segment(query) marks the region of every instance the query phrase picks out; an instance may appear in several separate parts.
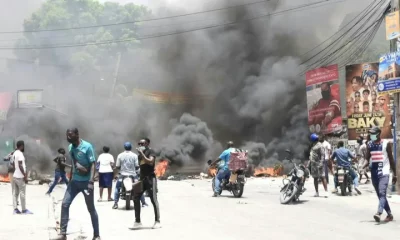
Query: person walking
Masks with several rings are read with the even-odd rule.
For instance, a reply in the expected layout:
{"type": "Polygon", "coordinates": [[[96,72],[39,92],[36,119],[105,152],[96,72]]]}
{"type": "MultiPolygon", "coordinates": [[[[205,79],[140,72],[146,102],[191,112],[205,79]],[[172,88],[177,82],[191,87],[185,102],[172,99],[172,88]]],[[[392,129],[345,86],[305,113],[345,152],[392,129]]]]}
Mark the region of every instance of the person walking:
{"type": "Polygon", "coordinates": [[[27,176],[25,158],[23,153],[24,151],[24,141],[17,141],[17,150],[14,152],[13,157],[14,166],[15,170],[13,176],[13,181],[14,189],[13,200],[14,214],[34,214],[26,208],[26,184],[28,183],[27,176]],[[17,204],[18,202],[18,198],[20,198],[22,211],[23,212],[19,211],[17,204]]]}
{"type": "Polygon", "coordinates": [[[385,219],[386,222],[393,221],[393,215],[390,208],[389,203],[387,199],[387,189],[389,184],[390,172],[392,170],[392,185],[396,184],[397,180],[397,176],[395,164],[392,152],[392,144],[387,140],[381,139],[381,131],[379,127],[375,126],[369,130],[370,141],[367,144],[367,150],[365,167],[369,166],[369,162],[371,162],[371,179],[379,200],[378,208],[377,212],[373,217],[376,222],[381,222],[381,216],[384,209],[388,215],[385,219]]]}
{"type": "Polygon", "coordinates": [[[91,219],[94,235],[92,240],[100,240],[98,215],[94,203],[94,186],[95,164],[96,161],[94,149],[90,143],[80,138],[78,128],[67,129],[66,134],[67,140],[70,144],[69,147],[69,151],[72,161],[72,177],[68,186],[62,202],[60,232],[59,240],[67,240],[66,236],[69,218],[69,210],[72,203],[75,198],[79,193],[83,193],[86,205],[91,217],[91,219]]]}
{"type": "Polygon", "coordinates": [[[315,193],[314,197],[318,197],[320,196],[318,188],[319,188],[319,180],[321,180],[325,191],[324,197],[328,197],[329,195],[328,188],[324,172],[323,164],[324,158],[324,150],[320,141],[319,143],[319,137],[317,134],[313,133],[310,137],[311,143],[312,141],[312,146],[310,152],[310,159],[309,163],[311,167],[311,174],[314,180],[314,185],[316,193],[315,193]]]}
{"type": "Polygon", "coordinates": [[[59,183],[60,179],[62,179],[64,183],[68,186],[69,181],[68,180],[66,176],[65,166],[66,167],[71,167],[70,165],[66,164],[66,160],[65,153],[66,153],[64,148],[60,148],[59,150],[58,148],[58,156],[53,160],[56,164],[54,181],[53,182],[49,189],[46,193],[46,195],[50,195],[57,184],[59,183]]]}
{"type": "Polygon", "coordinates": [[[359,160],[358,164],[359,168],[359,172],[360,178],[359,177],[359,182],[360,184],[363,176],[363,175],[366,176],[367,179],[365,183],[369,183],[370,181],[369,177],[367,173],[369,167],[364,167],[365,165],[366,159],[367,145],[362,136],[359,136],[357,139],[358,148],[357,149],[357,155],[359,160]]]}
{"type": "Polygon", "coordinates": [[[321,135],[319,141],[321,142],[323,149],[324,153],[324,157],[323,168],[324,173],[327,184],[329,184],[329,162],[331,154],[332,148],[331,149],[331,144],[327,141],[324,135],[321,135]]]}
{"type": "Polygon", "coordinates": [[[114,162],[114,157],[109,153],[110,149],[109,147],[105,146],[103,148],[103,152],[98,158],[97,162],[99,165],[99,183],[100,197],[98,201],[98,202],[102,201],[103,195],[103,189],[107,187],[108,193],[108,201],[114,201],[111,197],[112,188],[113,180],[114,172],[113,174],[114,162]]]}
{"type": "Polygon", "coordinates": [[[157,198],[157,181],[155,173],[155,154],[153,150],[149,147],[150,143],[150,139],[146,138],[139,141],[137,150],[139,154],[140,174],[140,180],[142,183],[142,191],[139,193],[135,193],[134,200],[135,216],[135,220],[134,224],[133,229],[138,229],[142,227],[140,215],[141,209],[140,200],[143,195],[144,191],[147,191],[154,209],[155,218],[155,222],[153,226],[153,229],[161,228],[160,219],[159,204],[157,198]]]}

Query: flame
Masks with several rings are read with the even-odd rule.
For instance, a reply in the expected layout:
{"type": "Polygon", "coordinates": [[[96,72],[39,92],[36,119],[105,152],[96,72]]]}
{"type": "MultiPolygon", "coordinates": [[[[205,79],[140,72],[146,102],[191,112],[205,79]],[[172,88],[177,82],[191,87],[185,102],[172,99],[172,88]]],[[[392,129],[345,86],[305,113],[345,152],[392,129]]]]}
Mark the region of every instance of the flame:
{"type": "Polygon", "coordinates": [[[160,177],[164,175],[168,167],[168,160],[161,160],[156,164],[155,169],[155,173],[157,177],[160,177]]]}
{"type": "Polygon", "coordinates": [[[0,175],[0,182],[10,182],[10,179],[8,174],[6,175],[0,175]]]}
{"type": "Polygon", "coordinates": [[[217,169],[215,168],[209,168],[208,173],[208,175],[212,177],[216,176],[217,172],[217,169]]]}
{"type": "Polygon", "coordinates": [[[256,168],[254,172],[254,176],[273,176],[271,177],[281,176],[283,172],[283,167],[275,168],[268,168],[258,167],[260,168],[256,168]]]}

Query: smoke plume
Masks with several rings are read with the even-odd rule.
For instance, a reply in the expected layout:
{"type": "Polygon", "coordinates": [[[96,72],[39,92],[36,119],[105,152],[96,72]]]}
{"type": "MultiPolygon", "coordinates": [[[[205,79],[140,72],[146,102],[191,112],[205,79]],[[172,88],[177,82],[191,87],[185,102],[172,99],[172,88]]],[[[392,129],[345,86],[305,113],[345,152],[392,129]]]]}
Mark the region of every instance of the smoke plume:
{"type": "MultiPolygon", "coordinates": [[[[249,150],[251,162],[255,165],[270,166],[280,162],[284,158],[283,151],[289,147],[300,159],[307,136],[305,93],[304,78],[298,75],[300,71],[301,54],[329,35],[327,30],[340,24],[339,14],[343,14],[343,9],[333,6],[290,13],[286,15],[268,16],[249,21],[253,17],[303,4],[309,1],[302,0],[290,5],[287,1],[274,1],[184,17],[160,20],[141,24],[138,28],[138,36],[150,36],[216,25],[223,26],[144,40],[133,50],[133,54],[122,53],[117,79],[114,75],[117,60],[114,53],[103,51],[96,53],[108,60],[95,71],[85,65],[71,66],[69,56],[73,55],[75,60],[85,60],[85,54],[75,55],[82,48],[44,49],[40,53],[51,53],[53,60],[41,58],[39,66],[28,62],[8,61],[6,78],[8,84],[0,87],[4,91],[15,92],[20,89],[34,88],[45,89],[44,109],[16,110],[10,112],[8,121],[4,125],[3,135],[17,137],[25,134],[28,140],[26,154],[39,163],[32,164],[44,172],[52,169],[52,160],[59,146],[66,148],[65,130],[70,127],[78,127],[82,138],[92,143],[99,154],[103,145],[111,146],[111,153],[115,155],[122,151],[124,142],[129,141],[136,143],[140,138],[150,137],[152,146],[161,158],[168,158],[179,167],[189,167],[218,156],[225,142],[232,140],[236,146],[249,150]],[[142,98],[142,93],[132,89],[140,89],[150,92],[166,92],[190,96],[190,100],[183,104],[173,105],[154,103],[142,98]],[[42,139],[38,148],[35,142],[28,139],[42,139]],[[113,94],[113,83],[116,78],[116,88],[113,94]]],[[[155,18],[249,3],[243,0],[207,2],[196,0],[188,4],[184,1],[152,1],[151,9],[154,15],[146,18],[155,18]]],[[[35,44],[68,44],[71,38],[56,32],[46,32],[35,44]]],[[[37,51],[15,51],[19,58],[34,59],[40,56],[37,51]]],[[[75,31],[76,35],[88,34],[89,30],[75,31]]],[[[53,28],[62,27],[54,23],[53,28]]],[[[94,51],[89,45],[87,51],[94,51]]],[[[25,19],[32,18],[28,14],[25,19]]]]}

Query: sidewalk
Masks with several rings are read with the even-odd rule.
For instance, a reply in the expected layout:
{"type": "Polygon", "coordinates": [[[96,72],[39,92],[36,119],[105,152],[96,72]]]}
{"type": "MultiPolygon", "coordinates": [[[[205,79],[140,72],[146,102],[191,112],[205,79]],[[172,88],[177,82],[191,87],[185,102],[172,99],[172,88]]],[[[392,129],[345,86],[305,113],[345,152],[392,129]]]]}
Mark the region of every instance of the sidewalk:
{"type": "Polygon", "coordinates": [[[49,239],[49,234],[54,231],[55,222],[51,220],[52,211],[50,211],[50,199],[44,195],[48,187],[47,185],[35,185],[27,184],[27,208],[35,214],[31,215],[13,215],[13,211],[11,191],[11,187],[9,183],[0,183],[0,214],[2,217],[2,221],[0,235],[0,239],[4,239],[23,240],[27,239],[34,240],[42,240],[49,239]]]}

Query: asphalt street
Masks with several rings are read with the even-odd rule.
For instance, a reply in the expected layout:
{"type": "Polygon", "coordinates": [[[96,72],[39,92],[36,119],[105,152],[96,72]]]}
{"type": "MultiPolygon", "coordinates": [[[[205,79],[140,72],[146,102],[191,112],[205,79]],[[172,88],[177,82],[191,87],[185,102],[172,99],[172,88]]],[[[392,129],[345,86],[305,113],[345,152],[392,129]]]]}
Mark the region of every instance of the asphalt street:
{"type": "MultiPolygon", "coordinates": [[[[232,197],[230,193],[224,192],[220,198],[212,198],[211,184],[210,180],[159,181],[159,198],[162,229],[150,229],[154,222],[154,215],[150,200],[146,199],[150,206],[142,209],[142,221],[145,227],[141,230],[130,230],[134,221],[134,210],[124,210],[124,201],[119,202],[120,209],[113,211],[111,202],[95,202],[100,221],[100,231],[103,240],[127,238],[148,239],[159,239],[172,240],[185,238],[196,239],[241,239],[245,238],[258,239],[276,238],[283,239],[322,239],[326,240],[335,239],[348,240],[393,238],[397,235],[400,228],[400,221],[395,221],[400,213],[399,196],[393,196],[390,201],[395,219],[393,222],[377,224],[373,220],[373,215],[376,211],[378,200],[370,185],[361,185],[362,195],[345,197],[332,195],[328,198],[313,198],[312,181],[307,182],[307,190],[301,198],[301,203],[290,205],[281,205],[279,201],[279,189],[282,184],[280,178],[260,178],[247,180],[243,197],[239,199],[232,197]]],[[[56,235],[56,223],[59,219],[62,199],[66,186],[62,185],[57,186],[51,197],[44,196],[48,186],[32,185],[27,185],[28,207],[35,215],[21,216],[12,215],[11,190],[9,184],[0,184],[0,211],[3,222],[1,226],[0,239],[30,239],[34,240],[53,239],[56,235]]],[[[85,205],[83,195],[78,195],[71,207],[69,231],[68,239],[92,239],[91,221],[85,205]]]]}

